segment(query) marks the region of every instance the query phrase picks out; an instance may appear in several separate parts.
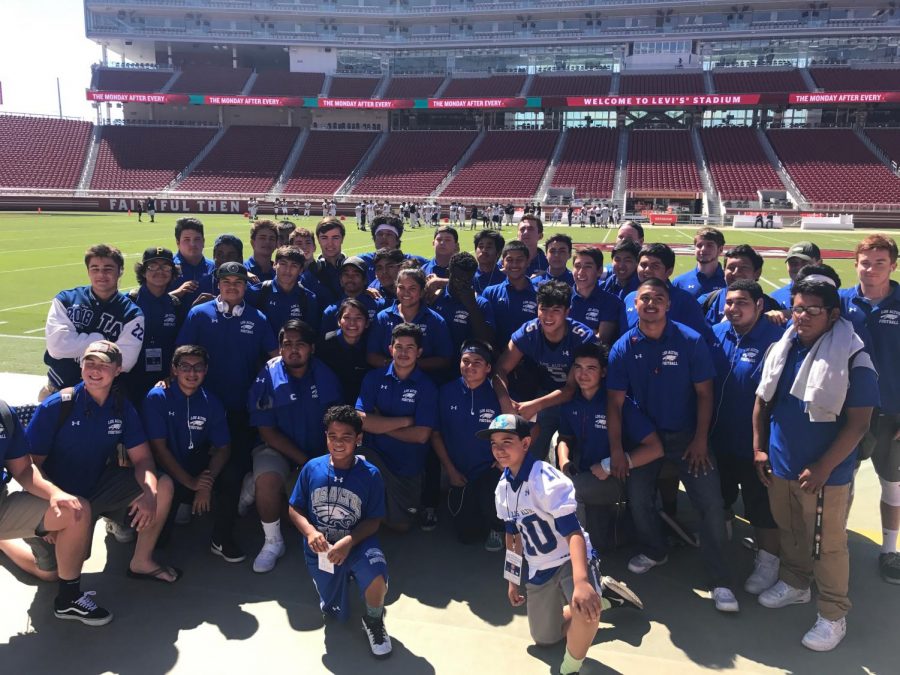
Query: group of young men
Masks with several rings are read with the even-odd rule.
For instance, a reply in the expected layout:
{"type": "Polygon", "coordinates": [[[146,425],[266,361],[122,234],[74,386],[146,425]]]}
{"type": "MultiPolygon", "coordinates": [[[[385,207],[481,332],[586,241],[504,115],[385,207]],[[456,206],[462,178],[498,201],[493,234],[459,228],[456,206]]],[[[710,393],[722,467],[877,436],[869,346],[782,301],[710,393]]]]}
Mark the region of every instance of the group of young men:
{"type": "Polygon", "coordinates": [[[26,430],[5,415],[0,447],[8,471],[26,490],[0,499],[0,551],[40,578],[60,580],[55,615],[100,625],[112,617],[78,586],[90,521],[103,515],[117,540],[137,539],[127,574],[138,579],[176,583],[182,571],[159,561],[160,550],[193,515],[214,511],[210,552],[233,564],[246,558],[233,532],[236,520],[254,507],[265,539],[252,570],[268,573],[285,553],[282,512],[303,535],[305,559],[327,615],[347,616],[349,582],[354,578],[367,606],[363,624],[376,657],[391,653],[382,610],[389,575],[377,535],[381,523],[395,532],[436,528],[445,477],[447,510],[459,541],[505,551],[510,603],[521,606],[523,580],[532,637],[540,644],[568,641],[561,673],[577,672],[597,629],[601,606],[641,605],[627,586],[601,575],[594,551],[607,548],[618,504],[627,504],[638,550],[628,563],[630,573],[644,574],[668,561],[663,521],[675,524],[679,481],[699,515],[697,545],[714,606],[725,613],[740,609],[725,541],[738,493],[754,530],[757,564],[742,588],[770,608],[808,602],[813,579],[818,589],[818,619],[802,641],[811,650],[834,649],[846,633],[849,573],[846,524],[854,473],[862,456],[871,456],[881,481],[884,539],[879,571],[886,582],[900,583],[897,531],[900,527],[900,380],[891,360],[900,356],[900,286],[890,278],[896,267],[897,243],[881,234],[865,237],[855,251],[859,284],[846,288],[810,241],[793,245],[786,254],[791,284],[766,296],[759,284],[764,259],[747,244],[726,250],[722,232],[704,227],[695,236],[696,269],[672,279],[676,255],[666,244],[644,243],[642,226],[627,221],[618,230],[609,268],[599,247],[575,248],[566,234],[544,235],[541,219],[526,213],[512,242],[491,228],[474,234],[474,253],[460,251],[459,232],[448,224],[435,229],[431,260],[402,253],[403,219],[381,214],[369,222],[375,251],[350,258],[341,249],[346,230],[339,219],[326,215],[312,232],[294,227],[285,246],[277,223],[260,219],[251,225],[249,258],[236,235],[218,236],[207,260],[202,222],[180,218],[175,229],[177,254],[163,247],[147,249],[135,269],[139,287],[125,295],[118,290],[125,260],[114,246],[93,245],[84,256],[90,285],[60,292],[48,312],[45,397],[26,430]]]}

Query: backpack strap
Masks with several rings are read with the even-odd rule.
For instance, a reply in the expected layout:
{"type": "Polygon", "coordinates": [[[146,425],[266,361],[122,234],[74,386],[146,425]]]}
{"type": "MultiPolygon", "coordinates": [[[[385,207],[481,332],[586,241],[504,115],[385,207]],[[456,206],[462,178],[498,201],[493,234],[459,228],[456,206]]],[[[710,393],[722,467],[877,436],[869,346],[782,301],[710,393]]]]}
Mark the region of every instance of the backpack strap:
{"type": "Polygon", "coordinates": [[[71,415],[74,404],[74,387],[68,387],[60,390],[60,411],[55,430],[55,434],[57,434],[71,415]]]}
{"type": "Polygon", "coordinates": [[[703,303],[702,308],[704,315],[707,314],[716,302],[717,299],[722,291],[722,289],[721,288],[713,290],[709,293],[703,303]]]}

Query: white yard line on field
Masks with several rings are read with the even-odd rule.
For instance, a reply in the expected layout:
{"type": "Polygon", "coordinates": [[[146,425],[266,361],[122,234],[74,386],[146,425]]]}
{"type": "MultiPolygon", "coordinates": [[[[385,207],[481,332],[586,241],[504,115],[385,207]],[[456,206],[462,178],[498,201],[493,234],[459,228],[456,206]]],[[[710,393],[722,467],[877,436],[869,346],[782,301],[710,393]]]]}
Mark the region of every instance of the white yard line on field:
{"type": "Polygon", "coordinates": [[[51,300],[46,300],[48,301],[43,301],[26,305],[10,307],[0,309],[0,312],[4,312],[33,307],[39,306],[41,305],[50,304],[51,300]]]}
{"type": "Polygon", "coordinates": [[[4,334],[0,334],[0,338],[20,339],[31,340],[38,340],[42,341],[46,339],[42,336],[34,336],[20,335],[4,334]]]}
{"type": "MultiPolygon", "coordinates": [[[[27,335],[35,333],[44,331],[46,326],[42,326],[37,328],[24,331],[23,330],[23,334],[27,335]]],[[[7,323],[5,322],[0,322],[1,323],[7,323]]]]}

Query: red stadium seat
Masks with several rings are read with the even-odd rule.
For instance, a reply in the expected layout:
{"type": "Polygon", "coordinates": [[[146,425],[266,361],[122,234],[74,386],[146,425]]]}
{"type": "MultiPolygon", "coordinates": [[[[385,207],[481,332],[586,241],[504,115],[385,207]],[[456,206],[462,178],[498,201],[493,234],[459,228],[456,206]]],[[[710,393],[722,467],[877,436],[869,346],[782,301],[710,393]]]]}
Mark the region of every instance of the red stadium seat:
{"type": "Polygon", "coordinates": [[[632,191],[691,192],[698,193],[702,191],[702,186],[695,162],[694,153],[689,131],[675,130],[634,130],[629,139],[627,171],[627,190],[632,191]]]}
{"type": "Polygon", "coordinates": [[[576,128],[567,131],[564,148],[551,184],[555,187],[574,187],[576,196],[580,198],[597,199],[611,198],[616,168],[616,159],[619,135],[617,130],[601,128],[576,128]]]}
{"type": "Polygon", "coordinates": [[[2,115],[0,119],[0,187],[51,189],[74,189],[78,183],[90,141],[92,125],[88,122],[48,118],[2,115]]]}
{"type": "Polygon", "coordinates": [[[761,146],[756,129],[735,127],[737,128],[711,128],[702,130],[701,135],[708,166],[715,185],[723,200],[741,200],[754,201],[758,199],[757,191],[762,189],[783,190],[783,185],[761,146]]]}
{"type": "Polygon", "coordinates": [[[526,79],[526,75],[495,75],[487,77],[457,78],[452,79],[442,94],[440,98],[474,98],[497,97],[517,97],[521,91],[526,79]]]}
{"type": "Polygon", "coordinates": [[[360,98],[367,99],[372,97],[377,86],[381,79],[380,77],[355,77],[335,76],[332,80],[328,95],[330,98],[360,98]]]}
{"type": "Polygon", "coordinates": [[[601,96],[608,95],[612,79],[610,75],[589,74],[581,75],[569,75],[548,74],[535,76],[527,93],[531,96],[601,96]]]}
{"type": "Polygon", "coordinates": [[[169,80],[173,76],[173,71],[157,70],[136,70],[100,68],[97,72],[96,90],[103,91],[137,92],[146,93],[158,92],[169,80]]]}
{"type": "Polygon", "coordinates": [[[186,66],[171,88],[170,93],[181,93],[240,94],[252,72],[249,68],[232,68],[212,66],[186,66]]]}
{"type": "Polygon", "coordinates": [[[620,79],[619,94],[626,95],[667,95],[702,94],[706,91],[703,75],[699,73],[690,73],[686,74],[639,74],[633,75],[623,74],[620,79]]]}
{"type": "Polygon", "coordinates": [[[797,69],[771,71],[761,71],[751,68],[738,69],[734,68],[718,68],[712,72],[716,92],[725,94],[740,93],[779,93],[802,92],[808,91],[808,87],[805,81],[797,69]]]}
{"type": "Polygon", "coordinates": [[[316,195],[333,195],[363,157],[379,134],[375,132],[312,131],[305,143],[300,156],[290,178],[283,187],[286,194],[316,195]]]}
{"type": "Polygon", "coordinates": [[[423,77],[404,77],[398,76],[392,78],[384,95],[383,98],[389,99],[431,98],[445,79],[443,76],[423,77]]]}
{"type": "Polygon", "coordinates": [[[325,80],[325,75],[320,73],[309,73],[274,71],[263,71],[258,73],[257,77],[250,91],[250,95],[259,96],[296,96],[317,97],[321,91],[325,80]]]}
{"type": "Polygon", "coordinates": [[[886,69],[819,68],[818,68],[811,68],[810,72],[817,85],[826,91],[895,91],[900,90],[900,68],[886,69]]]}

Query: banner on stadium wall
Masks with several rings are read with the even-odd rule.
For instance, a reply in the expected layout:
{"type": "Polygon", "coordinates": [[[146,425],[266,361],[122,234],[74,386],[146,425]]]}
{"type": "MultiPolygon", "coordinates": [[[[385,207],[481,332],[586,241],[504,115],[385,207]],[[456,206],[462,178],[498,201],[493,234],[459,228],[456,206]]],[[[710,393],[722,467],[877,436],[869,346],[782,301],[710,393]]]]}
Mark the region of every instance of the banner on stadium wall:
{"type": "MultiPolygon", "coordinates": [[[[206,95],[202,97],[202,104],[209,105],[265,106],[270,107],[300,107],[304,104],[304,99],[300,97],[245,96],[237,95],[206,95]]],[[[191,103],[198,102],[191,96],[191,103]]]]}
{"type": "Polygon", "coordinates": [[[434,109],[457,109],[480,108],[518,108],[525,107],[527,102],[527,98],[517,97],[512,98],[457,98],[435,99],[428,99],[428,107],[434,109]]]}
{"type": "Polygon", "coordinates": [[[175,104],[182,104],[190,102],[190,96],[183,94],[168,94],[124,92],[87,91],[87,100],[103,102],[144,103],[175,104]]]}
{"type": "MultiPolygon", "coordinates": [[[[234,199],[191,199],[169,198],[156,198],[156,213],[205,213],[228,214],[244,214],[247,210],[248,200],[234,199]]],[[[112,197],[98,199],[98,211],[136,212],[139,200],[132,198],[119,198],[112,197]]]]}
{"type": "Polygon", "coordinates": [[[832,92],[828,93],[790,93],[789,98],[789,104],[830,104],[853,103],[884,103],[900,101],[900,92],[832,92]]]}
{"type": "Polygon", "coordinates": [[[321,97],[316,100],[319,108],[366,109],[406,109],[415,107],[415,101],[410,99],[388,99],[384,100],[370,99],[328,98],[321,97]]]}
{"type": "Polygon", "coordinates": [[[760,103],[761,94],[726,94],[722,95],[690,94],[691,95],[607,96],[590,96],[564,97],[565,105],[569,107],[663,107],[706,106],[753,105],[760,103]]]}

